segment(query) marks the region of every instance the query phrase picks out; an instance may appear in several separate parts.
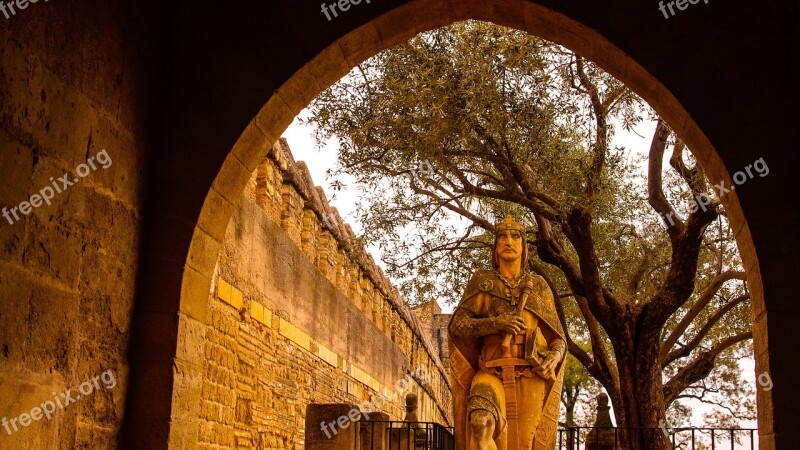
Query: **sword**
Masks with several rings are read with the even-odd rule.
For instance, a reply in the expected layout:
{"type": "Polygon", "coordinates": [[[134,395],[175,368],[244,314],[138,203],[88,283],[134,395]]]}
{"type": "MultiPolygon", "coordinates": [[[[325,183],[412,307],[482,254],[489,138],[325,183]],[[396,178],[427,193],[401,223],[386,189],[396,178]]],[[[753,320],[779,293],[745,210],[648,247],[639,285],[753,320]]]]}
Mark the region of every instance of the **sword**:
{"type": "MultiPolygon", "coordinates": [[[[529,278],[523,286],[519,301],[515,313],[517,316],[521,316],[522,312],[533,289],[533,280],[529,278]]],[[[513,336],[507,333],[503,337],[501,344],[501,346],[503,357],[510,357],[510,349],[511,341],[513,336]]]]}
{"type": "MultiPolygon", "coordinates": [[[[523,450],[519,439],[518,420],[519,417],[516,387],[516,367],[520,360],[511,357],[510,348],[512,338],[512,334],[505,334],[501,343],[501,347],[503,354],[503,358],[492,362],[500,365],[502,372],[502,383],[505,391],[506,409],[506,417],[508,425],[508,450],[523,450]]],[[[516,310],[516,315],[521,316],[522,312],[533,289],[533,281],[529,278],[522,288],[519,301],[516,310]]]]}

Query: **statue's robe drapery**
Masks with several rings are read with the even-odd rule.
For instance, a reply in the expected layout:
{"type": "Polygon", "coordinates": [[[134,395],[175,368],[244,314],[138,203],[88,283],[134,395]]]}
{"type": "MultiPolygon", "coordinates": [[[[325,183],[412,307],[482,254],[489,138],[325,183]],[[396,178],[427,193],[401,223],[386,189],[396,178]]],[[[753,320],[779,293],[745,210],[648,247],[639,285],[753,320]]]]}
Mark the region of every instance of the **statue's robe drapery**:
{"type": "MultiPolygon", "coordinates": [[[[453,334],[451,321],[449,332],[452,386],[457,450],[467,450],[470,437],[468,403],[474,380],[486,381],[491,369],[481,369],[481,364],[498,350],[501,337],[497,335],[468,338],[453,334]]],[[[537,375],[536,383],[531,384],[530,372],[526,381],[517,385],[517,398],[527,399],[536,392],[543,396],[543,410],[534,414],[539,417],[531,436],[523,436],[523,441],[533,440],[528,450],[550,450],[554,447],[561,391],[564,372],[564,354],[555,370],[555,379],[545,380],[537,375]]],[[[494,271],[477,270],[472,277],[453,316],[462,308],[468,309],[476,319],[490,317],[503,312],[510,313],[519,299],[521,287],[525,285],[525,280],[515,289],[509,289],[494,271]]],[[[542,277],[528,273],[533,282],[533,289],[529,296],[523,315],[527,325],[534,324],[515,338],[514,343],[530,341],[532,336],[547,346],[557,339],[564,340],[564,333],[557,315],[551,290],[542,277]]],[[[495,440],[503,448],[505,439],[496,435],[508,425],[502,417],[496,425],[495,440]]],[[[505,411],[505,405],[497,405],[500,411],[505,411]]],[[[520,417],[529,412],[519,409],[520,417]]],[[[516,445],[508,445],[508,450],[514,450],[516,445]]],[[[512,345],[518,353],[520,345],[512,345]]]]}

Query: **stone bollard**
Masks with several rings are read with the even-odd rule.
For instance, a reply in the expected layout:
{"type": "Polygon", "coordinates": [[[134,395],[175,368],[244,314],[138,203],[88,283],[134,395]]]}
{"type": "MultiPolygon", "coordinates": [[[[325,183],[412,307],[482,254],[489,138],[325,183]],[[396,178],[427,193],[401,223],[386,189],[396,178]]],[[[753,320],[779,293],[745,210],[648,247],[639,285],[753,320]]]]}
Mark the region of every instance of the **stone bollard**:
{"type": "Polygon", "coordinates": [[[418,422],[418,396],[414,393],[408,393],[405,398],[406,414],[404,420],[406,422],[418,422]]]}
{"type": "Polygon", "coordinates": [[[348,404],[309,404],[306,409],[305,428],[305,448],[316,450],[357,450],[358,435],[356,431],[359,427],[357,423],[362,417],[359,408],[348,404]]]}
{"type": "Polygon", "coordinates": [[[417,395],[413,393],[408,393],[405,398],[406,415],[403,421],[408,423],[407,427],[399,428],[394,428],[389,431],[389,437],[390,447],[394,449],[399,448],[404,450],[409,449],[420,449],[427,448],[428,438],[426,429],[418,423],[418,399],[417,395]]]}
{"type": "Polygon", "coordinates": [[[596,419],[594,425],[595,429],[591,430],[589,434],[586,438],[585,450],[616,450],[615,439],[615,431],[610,415],[609,397],[604,393],[600,393],[597,397],[597,407],[596,419]]]}

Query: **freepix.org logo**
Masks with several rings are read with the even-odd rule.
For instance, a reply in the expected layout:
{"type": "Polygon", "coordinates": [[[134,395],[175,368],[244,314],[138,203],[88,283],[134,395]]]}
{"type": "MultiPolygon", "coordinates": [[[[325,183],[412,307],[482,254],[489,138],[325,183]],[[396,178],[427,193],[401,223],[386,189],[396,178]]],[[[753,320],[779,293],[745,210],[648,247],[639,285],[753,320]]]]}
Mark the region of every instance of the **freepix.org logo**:
{"type": "MultiPolygon", "coordinates": [[[[16,15],[18,11],[26,9],[30,4],[36,3],[40,0],[10,0],[7,2],[0,0],[0,12],[4,15],[6,19],[10,19],[12,16],[16,15]]],[[[47,2],[50,0],[45,0],[43,1],[47,2]]]]}
{"type": "Polygon", "coordinates": [[[28,412],[23,413],[10,419],[4,417],[0,420],[0,424],[9,436],[14,432],[20,431],[18,425],[22,427],[28,427],[34,422],[45,418],[49,421],[59,409],[64,410],[67,406],[93,394],[101,389],[101,384],[107,390],[113,389],[117,385],[117,381],[111,369],[106,371],[80,384],[76,394],[73,389],[69,389],[60,394],[52,393],[54,399],[45,401],[39,406],[34,407],[28,412]]]}
{"type": "Polygon", "coordinates": [[[330,4],[324,3],[321,4],[321,12],[324,14],[328,21],[330,21],[339,16],[339,12],[345,12],[349,10],[351,6],[359,5],[363,2],[367,4],[371,4],[371,0],[339,0],[330,4]]]}
{"type": "MultiPolygon", "coordinates": [[[[750,180],[755,178],[754,172],[761,178],[768,176],[770,170],[763,157],[733,174],[732,178],[735,186],[726,187],[724,180],[718,183],[713,185],[713,189],[717,190],[717,197],[720,199],[743,184],[750,180]]],[[[692,213],[700,209],[707,212],[707,207],[713,203],[711,196],[703,193],[695,195],[696,201],[693,206],[692,213]]],[[[661,215],[662,221],[670,226],[675,226],[675,216],[677,213],[673,211],[665,216],[661,215]]]]}
{"type": "MultiPolygon", "coordinates": [[[[663,0],[659,2],[659,9],[662,13],[666,19],[668,19],[675,16],[678,11],[683,11],[688,9],[689,5],[694,5],[699,4],[701,0],[674,0],[665,3],[663,0]],[[668,15],[667,10],[670,10],[668,15]]],[[[709,0],[702,0],[707,6],[709,4],[709,0]]]]}
{"type": "Polygon", "coordinates": [[[112,160],[104,148],[94,156],[88,158],[86,162],[78,165],[75,169],[76,177],[71,179],[69,172],[56,179],[50,177],[51,184],[40,189],[37,194],[33,194],[27,201],[23,201],[18,205],[10,208],[6,207],[2,207],[2,215],[11,225],[20,220],[20,214],[26,216],[31,213],[33,209],[41,206],[45,203],[51,206],[51,201],[56,194],[60,194],[98,168],[95,162],[98,163],[100,168],[107,169],[112,165],[112,160]]]}
{"type": "MultiPolygon", "coordinates": [[[[390,398],[383,393],[379,393],[379,397],[371,396],[370,400],[366,401],[359,407],[351,409],[348,413],[329,423],[323,422],[320,423],[320,430],[324,432],[327,438],[331,439],[338,434],[337,427],[342,430],[347,429],[351,424],[356,422],[363,416],[369,421],[369,414],[376,411],[380,411],[385,404],[391,401],[390,398]]],[[[409,392],[414,383],[418,382],[425,386],[431,382],[431,374],[425,366],[421,365],[413,373],[409,372],[402,378],[398,379],[393,387],[400,397],[409,392]]]]}

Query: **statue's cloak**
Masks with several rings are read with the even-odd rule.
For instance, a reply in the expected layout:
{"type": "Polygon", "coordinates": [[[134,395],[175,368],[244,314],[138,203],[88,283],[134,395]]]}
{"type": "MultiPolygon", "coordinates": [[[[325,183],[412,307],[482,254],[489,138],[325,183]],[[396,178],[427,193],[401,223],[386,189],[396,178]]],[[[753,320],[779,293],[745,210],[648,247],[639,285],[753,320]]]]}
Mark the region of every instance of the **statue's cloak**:
{"type": "MultiPolygon", "coordinates": [[[[473,377],[479,369],[478,361],[482,348],[483,338],[466,338],[455,336],[451,331],[452,319],[448,329],[450,349],[451,376],[452,380],[456,446],[456,450],[467,450],[467,430],[469,426],[467,414],[467,402],[473,377]]],[[[544,409],[535,433],[533,450],[550,450],[554,448],[559,410],[561,389],[563,383],[565,354],[555,370],[556,380],[548,380],[546,384],[544,409]]],[[[548,285],[540,275],[527,274],[532,279],[534,287],[524,308],[539,319],[539,326],[549,344],[555,337],[566,341],[561,323],[556,312],[554,300],[548,285]]],[[[470,299],[481,293],[486,293],[493,297],[491,301],[506,301],[514,304],[518,299],[512,299],[506,287],[494,271],[484,270],[477,270],[473,274],[453,315],[470,299]]],[[[525,285],[525,280],[520,285],[525,285]]]]}

